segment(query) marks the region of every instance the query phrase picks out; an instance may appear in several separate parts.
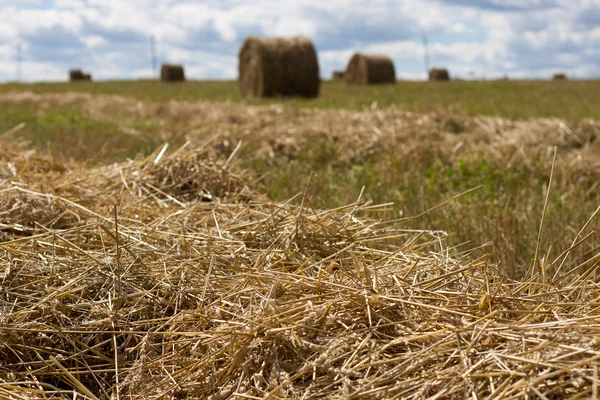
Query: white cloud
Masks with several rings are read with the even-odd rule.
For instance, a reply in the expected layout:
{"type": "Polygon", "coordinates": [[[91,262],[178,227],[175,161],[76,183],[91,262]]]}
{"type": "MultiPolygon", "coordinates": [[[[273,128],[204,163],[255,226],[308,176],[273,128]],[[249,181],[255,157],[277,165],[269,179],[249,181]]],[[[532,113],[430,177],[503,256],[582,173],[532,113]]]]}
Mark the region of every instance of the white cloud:
{"type": "Polygon", "coordinates": [[[82,40],[88,48],[95,48],[107,45],[108,43],[102,36],[96,35],[92,35],[90,36],[84,37],[82,40]]]}
{"type": "Polygon", "coordinates": [[[558,70],[582,77],[600,75],[600,0],[377,0],[328,0],[186,0],[54,0],[53,7],[48,8],[47,2],[38,0],[21,0],[7,5],[0,4],[0,65],[0,79],[13,79],[15,72],[14,60],[17,42],[23,44],[23,55],[29,69],[28,80],[63,78],[63,72],[74,65],[89,69],[99,78],[117,78],[149,76],[149,36],[156,36],[161,61],[185,62],[188,76],[195,78],[235,77],[237,52],[242,41],[248,35],[286,36],[303,34],[312,38],[319,52],[322,76],[329,77],[332,70],[344,67],[353,51],[386,53],[394,59],[398,76],[402,78],[424,78],[422,36],[428,35],[432,64],[448,67],[454,76],[547,76],[558,70]]]}

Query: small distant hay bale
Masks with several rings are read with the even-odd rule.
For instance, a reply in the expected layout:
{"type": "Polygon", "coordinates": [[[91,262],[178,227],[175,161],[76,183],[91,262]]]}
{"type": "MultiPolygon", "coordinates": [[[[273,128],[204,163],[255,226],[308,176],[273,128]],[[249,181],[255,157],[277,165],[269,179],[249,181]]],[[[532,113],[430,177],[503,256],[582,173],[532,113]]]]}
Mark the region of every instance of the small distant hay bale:
{"type": "Polygon", "coordinates": [[[553,80],[567,80],[567,77],[565,73],[557,73],[553,75],[553,80]]]}
{"type": "Polygon", "coordinates": [[[429,72],[429,80],[432,81],[449,81],[450,77],[449,73],[447,69],[439,68],[431,68],[429,72]]]}
{"type": "Polygon", "coordinates": [[[396,80],[395,70],[393,62],[389,57],[382,55],[377,55],[356,53],[350,60],[346,69],[344,78],[346,83],[351,84],[359,84],[363,85],[372,84],[393,84],[396,80]]]}
{"type": "Polygon", "coordinates": [[[185,77],[184,70],[183,66],[179,64],[163,64],[161,67],[161,81],[172,82],[185,81],[185,77]]]}
{"type": "Polygon", "coordinates": [[[241,94],[244,98],[250,96],[263,97],[288,96],[299,96],[312,98],[318,96],[320,83],[318,59],[313,44],[308,38],[301,36],[290,38],[266,38],[248,37],[244,42],[239,53],[239,85],[241,94]]]}
{"type": "Polygon", "coordinates": [[[345,71],[338,70],[334,70],[336,71],[333,71],[332,79],[335,80],[343,80],[345,75],[345,71]]]}
{"type": "Polygon", "coordinates": [[[82,70],[78,69],[72,69],[70,70],[69,71],[69,79],[71,82],[76,81],[91,81],[91,74],[89,73],[84,73],[82,70]]]}

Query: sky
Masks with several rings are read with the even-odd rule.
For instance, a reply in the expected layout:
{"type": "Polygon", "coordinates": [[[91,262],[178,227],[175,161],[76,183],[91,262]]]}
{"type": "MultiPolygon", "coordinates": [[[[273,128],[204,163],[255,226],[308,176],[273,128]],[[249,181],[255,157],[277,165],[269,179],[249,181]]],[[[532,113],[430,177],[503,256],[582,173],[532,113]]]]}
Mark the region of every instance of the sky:
{"type": "Polygon", "coordinates": [[[304,35],[312,40],[318,52],[321,76],[328,79],[334,69],[343,69],[354,52],[386,54],[394,60],[398,79],[426,79],[424,38],[427,38],[430,67],[448,67],[451,76],[465,79],[528,78],[546,78],[557,72],[564,72],[575,78],[600,78],[600,0],[230,0],[0,0],[0,81],[15,81],[18,76],[17,59],[21,58],[21,81],[65,81],[69,68],[81,68],[92,73],[95,80],[150,78],[153,74],[150,51],[150,36],[155,38],[159,62],[183,63],[189,79],[235,79],[237,75],[237,54],[244,39],[250,35],[276,37],[304,35]]]}

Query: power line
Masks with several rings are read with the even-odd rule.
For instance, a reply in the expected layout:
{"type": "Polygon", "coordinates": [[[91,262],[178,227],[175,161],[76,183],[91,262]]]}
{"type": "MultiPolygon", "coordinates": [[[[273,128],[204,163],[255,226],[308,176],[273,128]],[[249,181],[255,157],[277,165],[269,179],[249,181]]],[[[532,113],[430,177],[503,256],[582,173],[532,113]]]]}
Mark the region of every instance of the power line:
{"type": "Polygon", "coordinates": [[[429,48],[428,39],[427,35],[423,35],[424,56],[425,74],[428,75],[430,67],[430,61],[429,48]]]}
{"type": "Polygon", "coordinates": [[[153,35],[150,36],[151,58],[152,78],[157,78],[156,74],[157,68],[157,58],[156,43],[155,38],[153,35]]]}
{"type": "Polygon", "coordinates": [[[21,43],[17,43],[16,48],[16,81],[19,82],[21,81],[21,73],[22,53],[22,47],[21,43]]]}

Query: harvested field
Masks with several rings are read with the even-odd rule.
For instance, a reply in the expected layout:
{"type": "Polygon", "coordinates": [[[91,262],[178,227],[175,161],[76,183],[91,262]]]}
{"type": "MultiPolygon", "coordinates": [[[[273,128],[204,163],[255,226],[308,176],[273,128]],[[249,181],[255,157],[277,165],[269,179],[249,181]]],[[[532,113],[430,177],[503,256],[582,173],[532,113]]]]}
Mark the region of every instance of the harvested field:
{"type": "Polygon", "coordinates": [[[325,80],[321,83],[318,98],[241,98],[238,81],[187,81],[181,85],[165,85],[155,81],[105,81],[89,84],[81,82],[75,83],[0,84],[0,94],[29,91],[41,94],[53,93],[84,92],[97,95],[118,95],[142,101],[167,103],[172,100],[195,101],[231,102],[254,105],[284,104],[289,106],[308,108],[360,110],[375,103],[379,109],[395,106],[410,111],[425,113],[446,111],[465,116],[492,116],[513,119],[546,118],[559,118],[573,121],[588,118],[597,118],[600,105],[600,80],[571,80],[563,82],[535,80],[527,81],[513,79],[498,81],[449,81],[442,85],[432,85],[428,82],[399,80],[393,85],[347,85],[342,82],[325,80]]]}
{"type": "MultiPolygon", "coordinates": [[[[388,219],[419,214],[473,188],[479,189],[421,217],[418,222],[430,228],[449,232],[448,247],[467,248],[483,246],[476,255],[491,253],[491,260],[513,277],[523,276],[533,258],[552,162],[553,146],[558,149],[554,176],[540,248],[547,252],[546,258],[554,258],[571,245],[573,238],[600,203],[596,188],[600,172],[599,123],[593,120],[567,122],[556,119],[541,119],[518,121],[487,117],[472,118],[446,112],[423,114],[407,112],[397,107],[380,110],[376,108],[359,111],[304,109],[281,105],[254,106],[226,103],[173,101],[166,103],[141,102],[118,96],[93,96],[79,93],[48,95],[23,93],[0,97],[0,131],[23,128],[4,136],[12,139],[27,138],[39,149],[48,149],[60,159],[120,161],[141,152],[147,154],[168,140],[174,146],[183,144],[187,139],[202,140],[217,138],[219,152],[230,152],[239,145],[239,161],[270,199],[284,201],[306,189],[315,206],[322,209],[333,208],[353,202],[364,187],[364,197],[377,203],[393,202],[391,209],[379,217],[388,219]]],[[[574,267],[594,255],[600,244],[593,234],[572,251],[570,258],[574,267]]],[[[583,235],[600,229],[600,221],[593,218],[583,235]]]]}
{"type": "Polygon", "coordinates": [[[593,120],[566,121],[547,119],[516,121],[492,117],[468,117],[448,112],[417,114],[393,106],[382,111],[375,106],[358,111],[305,109],[287,105],[253,106],[230,103],[171,101],[167,103],[143,102],[124,97],[81,94],[38,95],[31,92],[1,96],[0,184],[0,257],[3,261],[0,276],[0,396],[28,398],[88,397],[233,399],[250,398],[456,398],[593,397],[597,382],[598,334],[598,223],[596,219],[600,123],[593,120]]]}
{"type": "Polygon", "coordinates": [[[1,176],[12,176],[0,186],[0,202],[12,204],[19,217],[2,225],[3,295],[0,307],[0,394],[25,398],[54,398],[62,396],[149,398],[292,398],[325,397],[365,398],[486,397],[518,398],[539,393],[553,398],[592,393],[600,347],[597,342],[598,292],[591,272],[580,277],[564,270],[553,280],[545,263],[523,281],[511,281],[483,258],[475,259],[468,253],[449,258],[444,245],[444,232],[409,229],[410,218],[386,223],[372,218],[389,205],[378,206],[361,199],[333,210],[315,210],[303,193],[284,203],[273,203],[257,194],[236,166],[234,154],[218,156],[211,141],[190,143],[169,153],[164,147],[144,159],[90,168],[78,163],[56,166],[54,160],[11,149],[10,158],[25,169],[1,167],[1,176]],[[60,226],[52,226],[58,215],[65,217],[60,226]]]}

